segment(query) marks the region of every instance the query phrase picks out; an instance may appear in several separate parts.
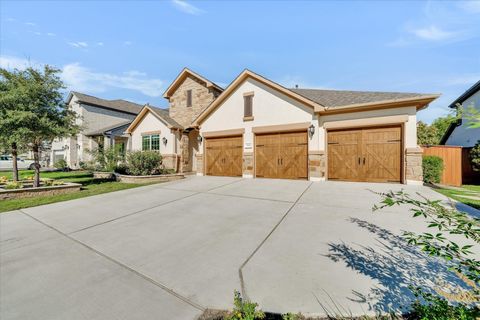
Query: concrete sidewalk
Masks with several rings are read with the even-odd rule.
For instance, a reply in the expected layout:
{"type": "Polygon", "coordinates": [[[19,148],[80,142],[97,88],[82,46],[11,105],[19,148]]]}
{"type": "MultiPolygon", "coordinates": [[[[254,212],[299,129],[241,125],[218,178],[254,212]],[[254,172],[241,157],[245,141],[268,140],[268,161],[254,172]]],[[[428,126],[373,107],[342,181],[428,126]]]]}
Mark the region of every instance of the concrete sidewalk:
{"type": "Polygon", "coordinates": [[[215,177],[190,177],[184,180],[127,190],[7,213],[0,215],[1,264],[0,275],[0,319],[194,319],[206,308],[232,308],[233,290],[240,290],[266,310],[276,312],[301,312],[322,315],[334,302],[357,315],[396,308],[411,298],[406,286],[413,283],[433,283],[438,277],[452,283],[458,281],[440,262],[430,259],[405,244],[399,236],[403,230],[418,231],[426,230],[422,219],[412,219],[406,208],[394,207],[381,213],[371,213],[371,207],[379,201],[379,196],[372,192],[404,189],[412,193],[419,192],[431,198],[445,199],[441,195],[425,187],[377,184],[296,181],[215,177]]]}

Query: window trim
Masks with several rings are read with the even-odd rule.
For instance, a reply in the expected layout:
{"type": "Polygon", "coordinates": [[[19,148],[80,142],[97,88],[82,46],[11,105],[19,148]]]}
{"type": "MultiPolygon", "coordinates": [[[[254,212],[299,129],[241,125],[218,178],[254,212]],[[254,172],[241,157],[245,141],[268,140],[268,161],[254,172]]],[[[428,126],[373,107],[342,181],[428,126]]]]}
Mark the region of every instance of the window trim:
{"type": "Polygon", "coordinates": [[[143,134],[142,137],[142,151],[160,151],[160,144],[161,146],[160,139],[160,135],[159,133],[155,133],[153,134],[149,134],[147,135],[143,134]],[[153,149],[153,143],[154,137],[158,137],[158,149],[153,149]],[[144,142],[147,141],[148,139],[148,146],[146,149],[144,142]]]}
{"type": "Polygon", "coordinates": [[[243,94],[244,100],[244,113],[243,120],[246,121],[250,121],[254,120],[253,113],[253,102],[254,92],[247,92],[243,94]],[[248,103],[249,105],[247,109],[247,107],[248,103]],[[247,114],[247,110],[249,111],[247,114]]]}

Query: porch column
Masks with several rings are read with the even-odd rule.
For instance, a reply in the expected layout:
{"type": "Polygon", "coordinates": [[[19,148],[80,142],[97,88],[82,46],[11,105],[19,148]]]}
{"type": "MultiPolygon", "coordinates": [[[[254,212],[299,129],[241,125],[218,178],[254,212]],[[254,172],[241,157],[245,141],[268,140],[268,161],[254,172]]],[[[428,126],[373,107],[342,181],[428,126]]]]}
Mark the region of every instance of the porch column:
{"type": "Polygon", "coordinates": [[[185,131],[182,134],[180,142],[181,153],[180,166],[180,172],[182,173],[190,171],[191,164],[190,164],[189,143],[189,133],[185,131]]]}

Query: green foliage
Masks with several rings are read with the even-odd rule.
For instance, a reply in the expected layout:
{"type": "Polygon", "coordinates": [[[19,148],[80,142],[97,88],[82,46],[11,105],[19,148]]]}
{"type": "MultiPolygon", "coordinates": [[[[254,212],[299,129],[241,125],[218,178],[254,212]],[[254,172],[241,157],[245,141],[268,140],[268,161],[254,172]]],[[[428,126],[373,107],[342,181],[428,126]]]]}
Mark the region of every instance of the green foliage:
{"type": "Polygon", "coordinates": [[[300,314],[287,313],[285,313],[287,314],[282,314],[282,320],[301,320],[305,318],[300,314]]]}
{"type": "Polygon", "coordinates": [[[417,122],[417,140],[419,145],[435,145],[439,144],[441,139],[445,133],[450,124],[458,119],[458,117],[453,115],[446,115],[448,116],[438,118],[433,121],[431,125],[429,125],[421,121],[417,122]]]}
{"type": "Polygon", "coordinates": [[[480,139],[471,150],[469,154],[469,157],[474,171],[480,171],[480,139]]]}
{"type": "Polygon", "coordinates": [[[64,169],[68,168],[68,164],[67,164],[66,160],[62,159],[59,159],[58,161],[54,163],[54,167],[61,170],[66,170],[64,169]]]}
{"type": "Polygon", "coordinates": [[[98,148],[94,150],[89,152],[93,158],[93,162],[83,166],[86,168],[91,169],[96,171],[111,172],[115,172],[120,163],[124,161],[124,155],[122,151],[119,146],[108,148],[98,148]]]}
{"type": "Polygon", "coordinates": [[[8,180],[9,180],[7,176],[0,176],[0,184],[4,184],[8,182],[8,180]]]}
{"type": "Polygon", "coordinates": [[[424,183],[439,183],[440,181],[443,170],[443,159],[437,156],[423,156],[422,160],[423,178],[424,183]]]}
{"type": "Polygon", "coordinates": [[[42,179],[43,185],[44,186],[56,186],[63,185],[66,183],[61,180],[49,179],[42,179]]]}
{"type": "Polygon", "coordinates": [[[416,319],[425,320],[474,320],[480,317],[480,310],[474,306],[469,306],[462,304],[451,304],[445,299],[433,294],[425,292],[418,288],[413,290],[414,294],[417,299],[411,306],[411,310],[416,319]]]}
{"type": "Polygon", "coordinates": [[[445,234],[460,235],[467,239],[480,244],[480,220],[472,218],[466,214],[455,209],[443,206],[439,200],[432,201],[426,198],[415,199],[402,191],[396,192],[391,191],[382,195],[383,198],[381,206],[374,206],[374,210],[397,205],[408,205],[414,217],[422,217],[426,219],[429,228],[437,230],[435,232],[418,234],[413,232],[405,231],[403,235],[410,245],[418,246],[429,255],[441,258],[453,264],[452,269],[465,276],[477,285],[480,283],[480,262],[479,257],[474,255],[470,249],[473,245],[468,245],[462,246],[453,241],[446,238],[445,234]]]}
{"type": "Polygon", "coordinates": [[[17,189],[21,189],[23,188],[23,184],[21,182],[11,181],[9,182],[7,182],[3,187],[4,189],[9,190],[17,189]]]}
{"type": "Polygon", "coordinates": [[[46,65],[41,71],[31,67],[21,70],[15,69],[11,71],[0,67],[0,140],[4,143],[16,143],[20,146],[28,146],[34,152],[35,168],[35,177],[34,186],[39,186],[40,178],[38,153],[44,141],[51,141],[55,138],[68,136],[76,133],[79,129],[76,123],[76,114],[63,102],[63,93],[64,85],[59,75],[59,70],[46,65]]]}
{"type": "Polygon", "coordinates": [[[131,175],[149,175],[158,174],[162,172],[161,168],[162,160],[162,156],[156,151],[134,151],[127,154],[126,160],[127,168],[127,173],[131,175]]]}
{"type": "Polygon", "coordinates": [[[265,319],[265,314],[261,310],[257,310],[258,304],[248,301],[244,301],[241,296],[239,292],[235,290],[234,293],[234,308],[232,312],[225,318],[228,320],[246,320],[265,319]]]}

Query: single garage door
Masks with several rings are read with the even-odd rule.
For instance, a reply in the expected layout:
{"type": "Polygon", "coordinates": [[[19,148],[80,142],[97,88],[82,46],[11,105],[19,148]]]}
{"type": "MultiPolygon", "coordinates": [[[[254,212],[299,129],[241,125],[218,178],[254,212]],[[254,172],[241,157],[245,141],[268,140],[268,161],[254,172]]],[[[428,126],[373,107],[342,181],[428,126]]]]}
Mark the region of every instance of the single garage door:
{"type": "Polygon", "coordinates": [[[216,176],[242,176],[242,161],[243,141],[242,136],[237,136],[233,137],[211,138],[205,139],[206,155],[206,174],[216,176]]]}
{"type": "Polygon", "coordinates": [[[358,181],[381,182],[401,182],[402,139],[401,136],[402,131],[400,126],[395,127],[334,131],[328,131],[328,180],[335,180],[358,181]]]}
{"type": "Polygon", "coordinates": [[[269,134],[257,134],[255,140],[255,157],[256,177],[294,179],[308,179],[308,148],[307,131],[300,132],[277,133],[269,134]]]}

